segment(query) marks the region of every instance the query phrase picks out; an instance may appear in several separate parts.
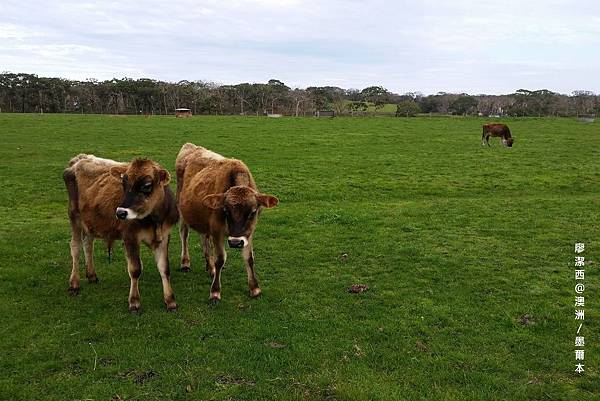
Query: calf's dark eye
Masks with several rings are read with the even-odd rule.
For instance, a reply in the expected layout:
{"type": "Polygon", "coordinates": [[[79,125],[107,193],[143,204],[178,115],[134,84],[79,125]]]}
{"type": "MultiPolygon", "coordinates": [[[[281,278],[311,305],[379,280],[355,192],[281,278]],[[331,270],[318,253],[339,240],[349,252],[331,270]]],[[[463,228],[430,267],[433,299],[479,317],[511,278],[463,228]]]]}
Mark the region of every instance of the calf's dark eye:
{"type": "Polygon", "coordinates": [[[140,189],[141,192],[145,194],[148,194],[152,192],[152,184],[144,184],[140,189]]]}

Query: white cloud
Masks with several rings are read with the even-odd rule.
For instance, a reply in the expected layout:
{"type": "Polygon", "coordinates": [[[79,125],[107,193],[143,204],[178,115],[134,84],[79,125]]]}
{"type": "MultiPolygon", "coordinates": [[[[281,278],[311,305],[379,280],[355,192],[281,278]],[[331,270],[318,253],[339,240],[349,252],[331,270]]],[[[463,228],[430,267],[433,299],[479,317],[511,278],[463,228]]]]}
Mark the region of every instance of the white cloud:
{"type": "Polygon", "coordinates": [[[23,41],[27,39],[43,36],[43,33],[36,30],[32,28],[11,23],[0,23],[0,39],[12,40],[23,41]]]}
{"type": "Polygon", "coordinates": [[[74,78],[93,76],[102,79],[127,76],[174,80],[201,79],[226,83],[265,81],[270,78],[278,78],[291,85],[302,86],[327,84],[358,88],[373,84],[381,84],[397,92],[420,90],[425,91],[509,92],[522,87],[551,89],[566,92],[582,88],[600,91],[594,71],[600,68],[600,54],[592,50],[600,47],[600,5],[592,1],[573,2],[552,0],[488,2],[471,0],[445,1],[365,1],[266,0],[204,1],[182,0],[170,3],[156,0],[137,2],[95,1],[21,1],[5,0],[0,18],[0,69],[74,78]]]}

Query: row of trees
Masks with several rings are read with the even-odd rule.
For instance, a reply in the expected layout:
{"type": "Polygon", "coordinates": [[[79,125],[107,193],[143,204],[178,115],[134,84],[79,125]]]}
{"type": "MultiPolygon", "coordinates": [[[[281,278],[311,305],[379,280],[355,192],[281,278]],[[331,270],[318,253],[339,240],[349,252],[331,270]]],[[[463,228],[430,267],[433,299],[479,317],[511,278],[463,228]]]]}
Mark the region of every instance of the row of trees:
{"type": "Polygon", "coordinates": [[[475,95],[446,93],[442,92],[426,96],[418,92],[395,94],[380,86],[373,86],[362,89],[346,89],[330,86],[301,89],[292,89],[274,78],[266,83],[242,83],[235,85],[223,85],[202,81],[181,81],[176,83],[147,79],[133,79],[127,78],[102,81],[90,79],[84,81],[39,77],[33,74],[1,73],[0,78],[0,112],[25,112],[135,114],[172,114],[174,109],[180,107],[190,108],[194,114],[229,114],[258,115],[273,113],[296,116],[312,115],[315,110],[332,109],[338,114],[357,115],[381,113],[386,105],[396,105],[396,116],[409,116],[424,113],[530,116],[570,116],[584,114],[600,114],[600,96],[588,91],[577,91],[567,95],[544,90],[533,91],[522,89],[508,95],[475,95]]]}

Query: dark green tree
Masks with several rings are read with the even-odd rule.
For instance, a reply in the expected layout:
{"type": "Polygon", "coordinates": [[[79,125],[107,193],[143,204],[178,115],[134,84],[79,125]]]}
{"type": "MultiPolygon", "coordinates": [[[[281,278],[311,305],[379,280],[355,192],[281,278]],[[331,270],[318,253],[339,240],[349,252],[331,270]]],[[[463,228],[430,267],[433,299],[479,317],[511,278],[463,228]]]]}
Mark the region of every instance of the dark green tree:
{"type": "Polygon", "coordinates": [[[450,110],[455,114],[465,115],[473,113],[478,103],[476,99],[472,96],[466,95],[462,95],[452,102],[450,106],[450,110]]]}
{"type": "Polygon", "coordinates": [[[418,103],[413,100],[404,100],[397,104],[396,117],[410,117],[415,115],[421,112],[421,109],[418,103]]]}

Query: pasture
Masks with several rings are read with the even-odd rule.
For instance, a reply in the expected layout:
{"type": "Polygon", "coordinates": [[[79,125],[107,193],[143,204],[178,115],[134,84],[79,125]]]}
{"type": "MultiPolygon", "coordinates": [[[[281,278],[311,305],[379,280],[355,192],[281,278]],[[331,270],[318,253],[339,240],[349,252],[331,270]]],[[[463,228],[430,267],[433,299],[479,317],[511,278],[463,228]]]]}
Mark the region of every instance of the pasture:
{"type": "Polygon", "coordinates": [[[508,150],[494,137],[491,149],[480,145],[482,119],[474,118],[301,118],[195,117],[187,120],[164,117],[0,114],[0,256],[0,399],[77,400],[489,400],[594,399],[600,391],[599,289],[600,237],[600,130],[598,124],[583,125],[572,119],[506,119],[517,142],[508,150]],[[140,281],[143,314],[134,317],[127,312],[128,278],[122,246],[116,245],[110,265],[102,242],[96,243],[95,260],[100,283],[93,285],[82,279],[81,295],[71,298],[67,292],[70,269],[69,228],[62,171],[70,157],[83,152],[125,161],[137,156],[151,156],[174,174],[174,160],[182,144],[190,141],[247,163],[261,191],[280,197],[280,205],[261,214],[255,238],[256,268],[264,295],[250,300],[240,251],[231,250],[223,273],[222,302],[215,308],[207,304],[210,284],[196,233],[190,235],[192,273],[178,272],[180,247],[177,226],[170,239],[171,280],[179,308],[177,313],[165,313],[159,275],[148,248],[141,250],[145,268],[140,281]],[[574,242],[586,242],[586,313],[583,333],[586,337],[585,373],[579,378],[574,372],[574,242]],[[363,283],[370,288],[362,294],[347,293],[347,287],[363,283]]]}

